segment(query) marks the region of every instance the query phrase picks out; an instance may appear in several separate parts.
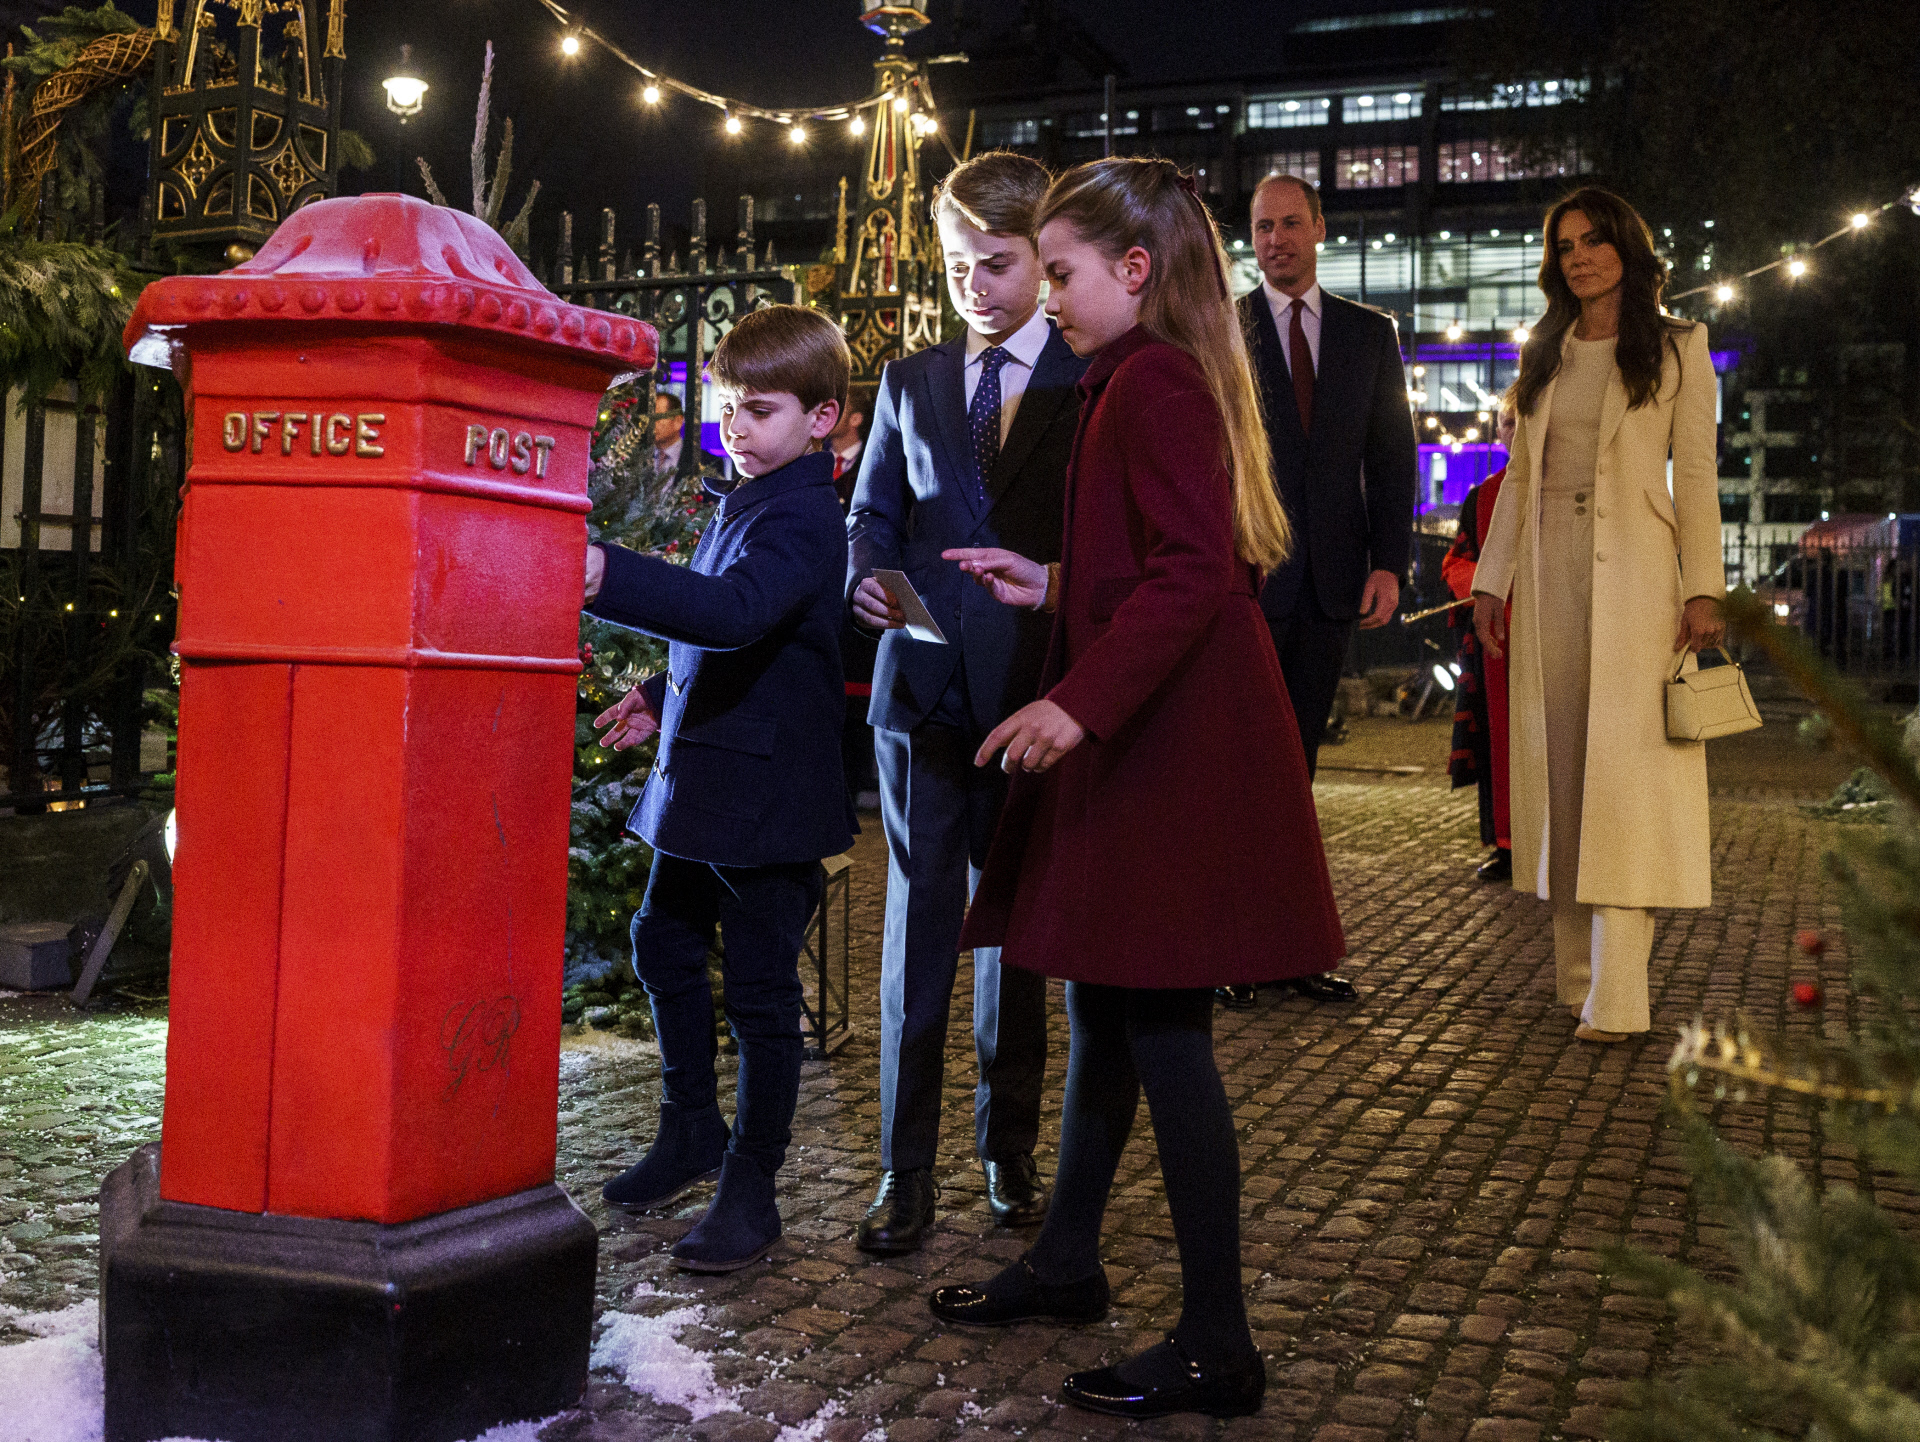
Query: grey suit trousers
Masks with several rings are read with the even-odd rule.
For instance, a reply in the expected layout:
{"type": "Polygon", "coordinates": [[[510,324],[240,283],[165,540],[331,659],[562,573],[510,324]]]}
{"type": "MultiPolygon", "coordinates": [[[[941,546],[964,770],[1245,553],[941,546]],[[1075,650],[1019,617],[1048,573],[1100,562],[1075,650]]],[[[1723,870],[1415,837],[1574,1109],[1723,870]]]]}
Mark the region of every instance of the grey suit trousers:
{"type": "MultiPolygon", "coordinates": [[[[972,729],[928,721],[906,733],[876,728],[875,745],[889,863],[881,979],[882,1167],[890,1171],[929,1168],[936,1162],[949,1008],[957,973],[959,931],[997,822],[1007,783],[997,765],[976,769],[973,758],[981,739],[972,729]]],[[[976,1150],[980,1158],[1006,1162],[1035,1150],[1046,1057],[1046,980],[1035,973],[1001,966],[998,947],[974,950],[974,1030],[979,1072],[975,1101],[976,1150]]]]}

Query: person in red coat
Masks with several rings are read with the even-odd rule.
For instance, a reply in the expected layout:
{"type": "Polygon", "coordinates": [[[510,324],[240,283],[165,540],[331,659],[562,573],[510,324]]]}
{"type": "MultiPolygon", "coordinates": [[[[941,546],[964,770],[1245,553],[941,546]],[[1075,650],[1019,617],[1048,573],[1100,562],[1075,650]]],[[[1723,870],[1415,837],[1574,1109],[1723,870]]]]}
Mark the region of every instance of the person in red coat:
{"type": "Polygon", "coordinates": [[[1110,1294],[1098,1250],[1105,1203],[1143,1091],[1151,1116],[1183,1271],[1182,1315],[1166,1342],[1116,1366],[1068,1376],[1062,1394],[1082,1406],[1136,1418],[1186,1411],[1229,1417],[1259,1410],[1266,1377],[1245,1316],[1238,1231],[1240,1181],[1235,1126],[1211,1049],[1214,986],[1331,969],[1345,950],[1310,793],[1305,756],[1257,595],[1262,574],[1287,554],[1288,528],[1272,484],[1266,437],[1214,225],[1187,177],[1166,160],[1114,159],[1079,166],[1056,181],[1039,216],[1039,245],[1052,290],[1047,305],[1075,353],[1091,356],[1067,487],[1063,560],[1047,568],[1000,549],[948,552],[1003,602],[1056,611],[1040,697],[989,733],[976,761],[1000,764],[1016,777],[966,922],[961,945],[1002,945],[1002,963],[1066,979],[1071,1039],[1055,1197],[1032,1251],[983,1285],[939,1288],[931,1308],[942,1320],[994,1326],[1039,1318],[1084,1323],[1105,1315],[1110,1294]]]}
{"type": "MultiPolygon", "coordinates": [[[[1486,653],[1474,635],[1470,610],[1450,612],[1448,622],[1462,631],[1459,646],[1462,668],[1449,769],[1455,789],[1475,783],[1480,795],[1481,842],[1496,849],[1475,873],[1489,883],[1512,879],[1508,733],[1507,658],[1486,653]]],[[[1470,598],[1474,571],[1487,535],[1506,470],[1504,466],[1469,491],[1462,504],[1457,535],[1442,563],[1442,574],[1457,600],[1470,598]]],[[[1518,422],[1512,401],[1503,399],[1496,424],[1497,441],[1509,449],[1518,422]]]]}

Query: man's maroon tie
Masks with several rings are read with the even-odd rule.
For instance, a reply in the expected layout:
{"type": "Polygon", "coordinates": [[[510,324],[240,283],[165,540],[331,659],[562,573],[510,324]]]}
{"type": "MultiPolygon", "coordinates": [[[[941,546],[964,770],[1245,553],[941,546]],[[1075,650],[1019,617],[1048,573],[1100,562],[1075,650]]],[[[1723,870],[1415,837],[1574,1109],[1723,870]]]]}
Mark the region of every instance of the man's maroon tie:
{"type": "Polygon", "coordinates": [[[1295,298],[1290,308],[1290,324],[1289,347],[1291,376],[1303,432],[1311,433],[1315,380],[1312,355],[1302,321],[1303,299],[1295,298]]]}

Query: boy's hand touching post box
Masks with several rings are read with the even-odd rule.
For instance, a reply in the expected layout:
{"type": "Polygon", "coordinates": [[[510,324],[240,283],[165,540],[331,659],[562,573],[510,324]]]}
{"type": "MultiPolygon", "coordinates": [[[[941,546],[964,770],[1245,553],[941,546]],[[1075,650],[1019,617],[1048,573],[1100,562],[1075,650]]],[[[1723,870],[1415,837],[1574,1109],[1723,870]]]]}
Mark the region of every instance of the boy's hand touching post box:
{"type": "Polygon", "coordinates": [[[593,726],[606,729],[600,740],[601,746],[618,751],[642,743],[659,731],[659,720],[641,687],[635,687],[611,707],[594,718],[593,726]]]}

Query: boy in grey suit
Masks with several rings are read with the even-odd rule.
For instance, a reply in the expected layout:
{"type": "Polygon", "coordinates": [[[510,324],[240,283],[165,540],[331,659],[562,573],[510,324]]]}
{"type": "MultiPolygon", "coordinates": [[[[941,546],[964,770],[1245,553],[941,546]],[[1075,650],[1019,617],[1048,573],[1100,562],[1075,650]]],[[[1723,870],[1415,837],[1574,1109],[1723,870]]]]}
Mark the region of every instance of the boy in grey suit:
{"type": "MultiPolygon", "coordinates": [[[[947,1024],[962,919],[1005,798],[1004,773],[971,764],[977,747],[995,725],[1034,697],[1048,639],[1049,619],[999,605],[940,554],[955,547],[1003,546],[1043,561],[1060,555],[1064,480],[1078,409],[1075,386],[1084,368],[1038,308],[1042,276],[1030,223],[1051,181],[1043,166],[1000,151],[977,157],[948,176],[934,198],[952,299],[969,328],[964,336],[886,366],[849,518],[848,601],[855,624],[881,633],[870,708],[890,862],[882,966],[882,1182],[856,1240],[871,1253],[916,1250],[935,1214],[933,1181],[947,1024]],[[904,570],[949,643],[912,640],[895,601],[872,576],[875,568],[904,570]]],[[[1046,1051],[1044,980],[1000,965],[997,948],[975,950],[976,1142],[994,1220],[1013,1227],[1040,1222],[1047,1204],[1033,1158],[1046,1051]]]]}

